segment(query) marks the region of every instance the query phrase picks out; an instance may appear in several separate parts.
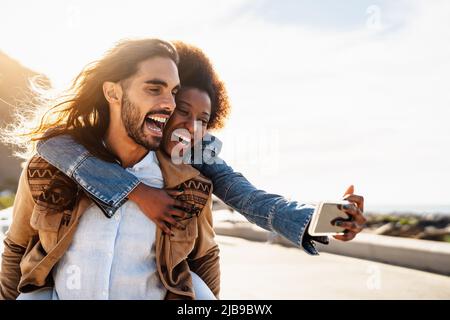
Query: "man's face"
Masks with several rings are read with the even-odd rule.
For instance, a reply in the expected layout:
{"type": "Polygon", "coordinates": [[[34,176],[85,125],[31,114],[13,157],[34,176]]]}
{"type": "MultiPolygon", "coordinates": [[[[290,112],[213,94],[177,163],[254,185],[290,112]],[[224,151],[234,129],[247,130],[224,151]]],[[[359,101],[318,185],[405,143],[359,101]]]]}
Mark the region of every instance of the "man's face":
{"type": "Polygon", "coordinates": [[[156,57],[144,61],[139,64],[137,73],[122,83],[123,91],[121,107],[121,118],[128,136],[138,144],[149,150],[156,150],[160,145],[165,124],[175,108],[175,102],[174,97],[179,88],[180,81],[176,64],[169,58],[156,57]]]}

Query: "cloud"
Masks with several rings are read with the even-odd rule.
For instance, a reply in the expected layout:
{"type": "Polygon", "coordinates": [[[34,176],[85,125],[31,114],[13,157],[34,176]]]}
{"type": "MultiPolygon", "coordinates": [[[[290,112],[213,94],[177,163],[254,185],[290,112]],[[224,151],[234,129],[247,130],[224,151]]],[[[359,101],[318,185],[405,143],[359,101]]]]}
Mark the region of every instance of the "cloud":
{"type": "Polygon", "coordinates": [[[283,2],[243,0],[209,2],[202,1],[169,1],[165,2],[129,1],[126,6],[104,1],[40,2],[10,1],[2,2],[3,15],[0,21],[2,49],[27,65],[48,74],[54,82],[62,83],[73,77],[84,64],[97,57],[115,41],[124,37],[158,36],[170,39],[177,38],[196,44],[205,50],[228,85],[234,108],[229,124],[221,135],[225,139],[224,157],[247,175],[259,186],[303,200],[337,197],[352,182],[369,200],[369,204],[410,203],[448,203],[447,183],[450,179],[450,153],[449,104],[450,50],[448,20],[450,5],[449,1],[360,1],[336,5],[336,1],[291,1],[283,2]],[[277,170],[261,171],[258,161],[281,163],[277,170]],[[269,152],[264,153],[264,140],[275,142],[279,136],[278,153],[268,146],[269,152]],[[245,147],[255,142],[259,145],[257,162],[250,159],[255,147],[245,147]],[[234,150],[237,140],[240,144],[239,153],[234,150]],[[372,4],[376,10],[367,10],[372,4]]]}
{"type": "MultiPolygon", "coordinates": [[[[259,184],[302,199],[318,199],[335,195],[338,188],[345,188],[346,184],[355,183],[373,203],[447,203],[445,186],[450,178],[449,159],[450,129],[446,123],[449,118],[449,44],[444,40],[449,38],[447,15],[450,9],[447,3],[439,2],[431,5],[419,3],[404,16],[399,12],[388,12],[391,17],[400,16],[405,25],[390,32],[377,33],[362,27],[347,31],[312,30],[300,25],[266,25],[257,16],[234,25],[241,37],[233,40],[234,47],[216,59],[230,62],[223,70],[234,97],[235,111],[233,121],[227,131],[238,135],[244,124],[258,131],[259,127],[278,128],[282,134],[280,145],[283,164],[277,174],[264,175],[253,165],[246,166],[247,173],[259,184]]],[[[277,153],[267,154],[276,161],[277,153]]]]}

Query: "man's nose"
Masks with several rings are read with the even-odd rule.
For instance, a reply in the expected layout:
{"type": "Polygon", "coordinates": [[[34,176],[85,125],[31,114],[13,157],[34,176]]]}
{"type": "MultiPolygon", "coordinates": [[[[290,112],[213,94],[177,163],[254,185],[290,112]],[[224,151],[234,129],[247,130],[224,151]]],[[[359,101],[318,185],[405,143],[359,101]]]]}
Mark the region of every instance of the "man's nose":
{"type": "Polygon", "coordinates": [[[173,112],[176,106],[175,99],[173,95],[171,95],[170,96],[163,98],[165,99],[161,102],[160,106],[171,113],[173,112]]]}

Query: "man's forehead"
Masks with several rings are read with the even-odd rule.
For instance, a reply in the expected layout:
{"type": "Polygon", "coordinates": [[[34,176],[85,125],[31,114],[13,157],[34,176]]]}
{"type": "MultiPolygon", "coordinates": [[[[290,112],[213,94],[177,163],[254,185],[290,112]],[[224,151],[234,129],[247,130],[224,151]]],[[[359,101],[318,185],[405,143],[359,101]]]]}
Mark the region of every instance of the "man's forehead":
{"type": "Polygon", "coordinates": [[[174,61],[169,58],[161,57],[155,57],[143,61],[138,65],[138,69],[136,75],[137,77],[141,78],[141,77],[145,78],[147,77],[152,78],[156,77],[159,78],[163,78],[168,81],[172,81],[179,82],[178,74],[178,70],[176,65],[174,61]]]}

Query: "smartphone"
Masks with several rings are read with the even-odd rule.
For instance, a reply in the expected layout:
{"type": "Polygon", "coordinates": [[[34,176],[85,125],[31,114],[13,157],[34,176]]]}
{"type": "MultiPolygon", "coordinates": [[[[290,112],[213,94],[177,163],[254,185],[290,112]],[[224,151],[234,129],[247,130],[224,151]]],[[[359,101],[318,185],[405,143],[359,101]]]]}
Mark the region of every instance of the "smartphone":
{"type": "Polygon", "coordinates": [[[322,201],[324,202],[319,202],[315,209],[308,229],[308,233],[312,236],[323,236],[340,235],[344,234],[345,228],[334,226],[331,222],[337,219],[349,220],[349,216],[343,211],[338,208],[345,204],[349,204],[349,201],[322,201]]]}

